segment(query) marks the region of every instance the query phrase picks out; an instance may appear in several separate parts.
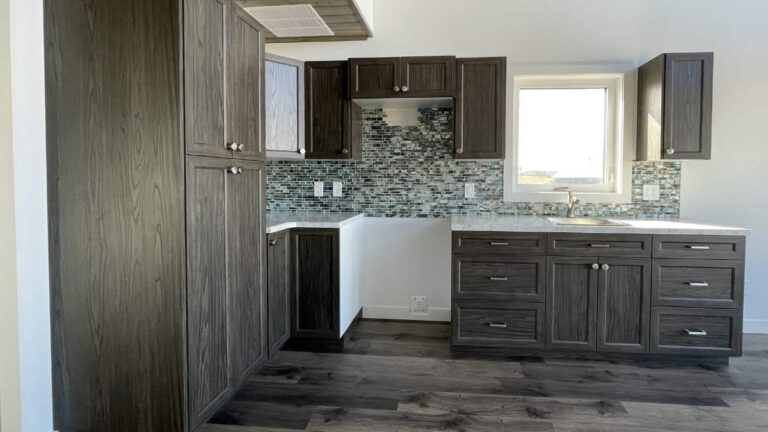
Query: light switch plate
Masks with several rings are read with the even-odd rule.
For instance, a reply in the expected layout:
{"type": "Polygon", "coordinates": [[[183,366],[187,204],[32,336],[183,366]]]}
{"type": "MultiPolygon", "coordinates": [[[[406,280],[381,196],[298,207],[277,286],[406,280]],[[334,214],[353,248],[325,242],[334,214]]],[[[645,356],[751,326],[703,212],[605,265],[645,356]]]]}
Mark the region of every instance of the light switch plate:
{"type": "Polygon", "coordinates": [[[323,197],[324,195],[324,182],[320,181],[321,182],[314,182],[314,196],[317,197],[323,197]]]}
{"type": "Polygon", "coordinates": [[[660,185],[643,185],[643,201],[658,201],[660,198],[660,185]]]}
{"type": "Polygon", "coordinates": [[[333,196],[336,197],[342,197],[343,195],[343,187],[342,182],[333,182],[333,196]]]}
{"type": "Polygon", "coordinates": [[[465,198],[470,199],[476,198],[475,197],[475,187],[474,183],[465,183],[465,198]]]}

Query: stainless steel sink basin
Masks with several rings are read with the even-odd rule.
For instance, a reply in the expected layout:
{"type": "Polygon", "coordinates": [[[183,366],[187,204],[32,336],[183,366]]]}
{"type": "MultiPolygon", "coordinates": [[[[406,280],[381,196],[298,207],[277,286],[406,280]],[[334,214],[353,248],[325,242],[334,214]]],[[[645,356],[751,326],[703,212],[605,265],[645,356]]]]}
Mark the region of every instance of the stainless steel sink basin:
{"type": "Polygon", "coordinates": [[[574,218],[558,217],[548,217],[547,219],[551,222],[558,225],[583,226],[626,226],[627,224],[603,218],[591,217],[578,217],[574,218]]]}

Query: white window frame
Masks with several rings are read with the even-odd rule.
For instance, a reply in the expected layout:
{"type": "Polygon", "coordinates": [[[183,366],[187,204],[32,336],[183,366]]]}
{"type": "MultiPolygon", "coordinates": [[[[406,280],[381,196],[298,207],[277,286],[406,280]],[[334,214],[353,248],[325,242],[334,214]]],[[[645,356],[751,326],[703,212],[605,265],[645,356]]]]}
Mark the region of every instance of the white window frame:
{"type": "Polygon", "coordinates": [[[634,74],[612,73],[598,74],[528,75],[513,76],[513,82],[511,123],[512,125],[511,138],[508,142],[507,154],[512,156],[507,158],[504,169],[504,202],[562,202],[566,194],[554,190],[554,188],[565,186],[577,193],[584,203],[631,203],[631,163],[634,152],[634,120],[635,110],[631,107],[635,96],[634,86],[636,82],[634,74]],[[605,177],[611,180],[608,184],[598,185],[520,185],[518,181],[519,91],[523,89],[542,89],[545,88],[606,88],[606,150],[605,177]]]}

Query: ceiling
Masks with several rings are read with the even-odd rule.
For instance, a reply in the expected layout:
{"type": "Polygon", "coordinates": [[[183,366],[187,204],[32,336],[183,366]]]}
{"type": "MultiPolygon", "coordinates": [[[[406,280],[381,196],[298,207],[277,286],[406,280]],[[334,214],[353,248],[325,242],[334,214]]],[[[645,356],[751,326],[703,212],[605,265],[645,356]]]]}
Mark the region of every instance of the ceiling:
{"type": "Polygon", "coordinates": [[[244,7],[273,6],[307,4],[311,4],[335,35],[330,36],[288,37],[277,37],[270,33],[267,36],[266,43],[328,41],[365,40],[372,36],[372,32],[355,0],[242,0],[238,2],[244,7]]]}

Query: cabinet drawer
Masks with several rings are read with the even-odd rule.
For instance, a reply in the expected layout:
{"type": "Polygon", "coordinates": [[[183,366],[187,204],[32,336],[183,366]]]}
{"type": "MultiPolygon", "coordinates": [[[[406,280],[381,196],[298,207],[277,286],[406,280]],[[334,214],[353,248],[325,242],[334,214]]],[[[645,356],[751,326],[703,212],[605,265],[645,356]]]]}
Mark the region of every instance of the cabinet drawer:
{"type": "Polygon", "coordinates": [[[460,254],[510,255],[545,254],[545,235],[538,233],[516,233],[494,232],[453,232],[453,254],[460,254]]]}
{"type": "Polygon", "coordinates": [[[674,354],[708,354],[741,355],[741,312],[736,310],[657,307],[652,309],[652,344],[651,351],[655,353],[674,354]]]}
{"type": "Polygon", "coordinates": [[[738,308],[742,306],[744,278],[744,264],[740,261],[708,260],[653,260],[653,293],[652,300],[654,305],[697,307],[738,308]]]}
{"type": "Polygon", "coordinates": [[[458,301],[453,304],[453,343],[459,345],[515,347],[544,347],[544,303],[510,303],[494,302],[458,301]]]}
{"type": "Polygon", "coordinates": [[[545,257],[502,257],[494,256],[456,255],[453,262],[453,298],[479,299],[484,298],[492,298],[544,302],[545,257]]]}
{"type": "Polygon", "coordinates": [[[652,243],[651,236],[627,234],[618,235],[608,234],[550,234],[548,238],[548,253],[554,255],[599,256],[626,256],[647,257],[651,256],[651,247],[652,243]]]}
{"type": "Polygon", "coordinates": [[[695,236],[680,235],[676,236],[654,236],[653,256],[656,258],[690,258],[743,260],[745,248],[745,237],[717,236],[695,236]]]}

